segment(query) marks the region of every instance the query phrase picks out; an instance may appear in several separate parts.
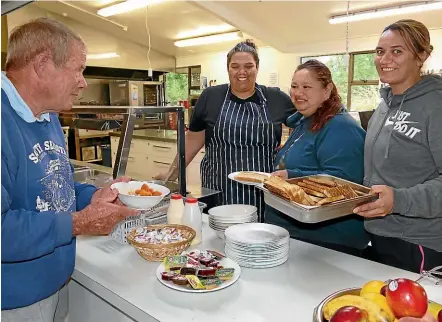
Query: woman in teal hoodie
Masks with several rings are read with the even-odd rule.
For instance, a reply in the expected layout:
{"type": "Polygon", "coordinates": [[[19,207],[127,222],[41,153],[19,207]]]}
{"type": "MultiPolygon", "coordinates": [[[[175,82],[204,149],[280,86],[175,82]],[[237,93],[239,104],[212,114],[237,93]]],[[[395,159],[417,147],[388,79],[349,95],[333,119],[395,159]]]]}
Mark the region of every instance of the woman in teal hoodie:
{"type": "MultiPolygon", "coordinates": [[[[362,183],[364,172],[364,148],[365,132],[355,120],[347,113],[331,77],[331,73],[327,66],[316,60],[310,60],[298,66],[293,76],[290,93],[292,101],[297,108],[297,112],[288,118],[288,126],[294,130],[285,145],[276,156],[275,163],[276,175],[285,179],[318,174],[328,174],[357,183],[362,183]]],[[[368,236],[364,229],[363,220],[356,215],[352,215],[337,219],[315,224],[306,224],[295,220],[268,206],[265,215],[266,222],[284,227],[290,232],[291,237],[335,249],[359,255],[369,242],[368,236]]]]}

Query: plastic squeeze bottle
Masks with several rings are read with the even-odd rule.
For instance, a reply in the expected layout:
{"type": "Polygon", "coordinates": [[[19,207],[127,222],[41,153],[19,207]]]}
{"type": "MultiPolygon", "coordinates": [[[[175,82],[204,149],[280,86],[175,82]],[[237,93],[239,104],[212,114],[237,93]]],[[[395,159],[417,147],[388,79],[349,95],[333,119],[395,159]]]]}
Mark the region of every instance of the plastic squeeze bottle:
{"type": "Polygon", "coordinates": [[[182,196],[179,194],[175,194],[171,195],[169,207],[167,213],[167,223],[170,224],[177,224],[181,225],[184,211],[184,205],[182,196]]]}
{"type": "Polygon", "coordinates": [[[196,235],[191,244],[191,245],[195,245],[201,243],[202,239],[202,215],[199,207],[198,200],[194,198],[187,198],[186,203],[184,209],[184,213],[182,221],[182,224],[190,227],[194,229],[196,233],[196,235]]]}

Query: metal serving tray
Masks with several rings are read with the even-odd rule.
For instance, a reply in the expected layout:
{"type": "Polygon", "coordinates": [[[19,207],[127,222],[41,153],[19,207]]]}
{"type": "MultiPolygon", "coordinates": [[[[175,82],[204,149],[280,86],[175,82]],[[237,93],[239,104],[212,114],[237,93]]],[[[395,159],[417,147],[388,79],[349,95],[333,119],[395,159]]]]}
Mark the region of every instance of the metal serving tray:
{"type": "Polygon", "coordinates": [[[353,213],[353,209],[360,205],[376,200],[378,197],[377,195],[369,194],[370,188],[336,177],[328,175],[316,175],[312,176],[306,176],[287,180],[287,182],[295,184],[299,181],[310,178],[322,178],[332,180],[340,184],[349,184],[353,189],[366,194],[352,199],[339,201],[334,203],[320,206],[308,206],[297,203],[293,201],[289,201],[271,192],[265,188],[263,184],[256,186],[256,187],[264,192],[264,200],[267,205],[278,210],[290,217],[304,223],[316,223],[350,215],[353,213]]]}

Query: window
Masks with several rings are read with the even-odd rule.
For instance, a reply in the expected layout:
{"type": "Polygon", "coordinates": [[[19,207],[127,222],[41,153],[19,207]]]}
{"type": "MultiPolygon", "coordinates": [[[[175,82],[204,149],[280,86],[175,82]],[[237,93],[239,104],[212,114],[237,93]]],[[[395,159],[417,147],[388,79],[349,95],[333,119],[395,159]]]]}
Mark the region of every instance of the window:
{"type": "Polygon", "coordinates": [[[345,65],[345,58],[343,54],[337,54],[333,55],[326,56],[306,57],[301,57],[301,64],[311,59],[315,59],[320,61],[326,65],[331,70],[332,78],[336,86],[341,97],[343,103],[347,102],[348,82],[348,74],[347,69],[345,65]]]}
{"type": "Polygon", "coordinates": [[[347,100],[348,109],[352,111],[361,111],[374,110],[380,102],[379,85],[379,79],[374,62],[375,52],[363,52],[361,53],[354,53],[350,54],[348,79],[349,85],[347,100]]]}
{"type": "Polygon", "coordinates": [[[347,68],[344,54],[337,54],[325,56],[307,57],[301,57],[301,64],[310,59],[316,59],[328,66],[331,71],[333,80],[344,103],[349,111],[363,111],[375,109],[380,100],[379,91],[379,80],[374,61],[375,52],[359,52],[355,53],[350,53],[348,68],[347,68]]]}
{"type": "Polygon", "coordinates": [[[189,96],[194,95],[200,95],[202,91],[200,83],[201,71],[201,66],[191,66],[187,67],[181,67],[176,69],[174,73],[170,72],[166,74],[166,101],[174,105],[178,105],[178,101],[189,99],[189,96]]]}
{"type": "Polygon", "coordinates": [[[178,101],[185,100],[188,98],[188,74],[187,67],[185,73],[181,73],[177,68],[176,73],[167,73],[166,76],[165,92],[166,98],[166,102],[170,103],[173,105],[178,105],[178,101]]]}

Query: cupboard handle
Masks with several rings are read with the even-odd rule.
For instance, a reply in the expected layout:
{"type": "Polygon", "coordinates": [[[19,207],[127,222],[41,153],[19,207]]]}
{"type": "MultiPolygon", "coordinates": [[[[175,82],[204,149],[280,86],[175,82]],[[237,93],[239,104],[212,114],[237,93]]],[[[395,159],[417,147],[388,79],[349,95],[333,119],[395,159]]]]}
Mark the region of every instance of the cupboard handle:
{"type": "Polygon", "coordinates": [[[158,161],[153,161],[154,163],[159,164],[166,165],[170,166],[172,164],[158,161]]]}
{"type": "Polygon", "coordinates": [[[157,148],[168,149],[172,149],[170,147],[166,147],[157,145],[153,145],[153,147],[157,148]]]}
{"type": "Polygon", "coordinates": [[[129,158],[127,159],[132,161],[136,159],[133,157],[127,157],[129,158]]]}

